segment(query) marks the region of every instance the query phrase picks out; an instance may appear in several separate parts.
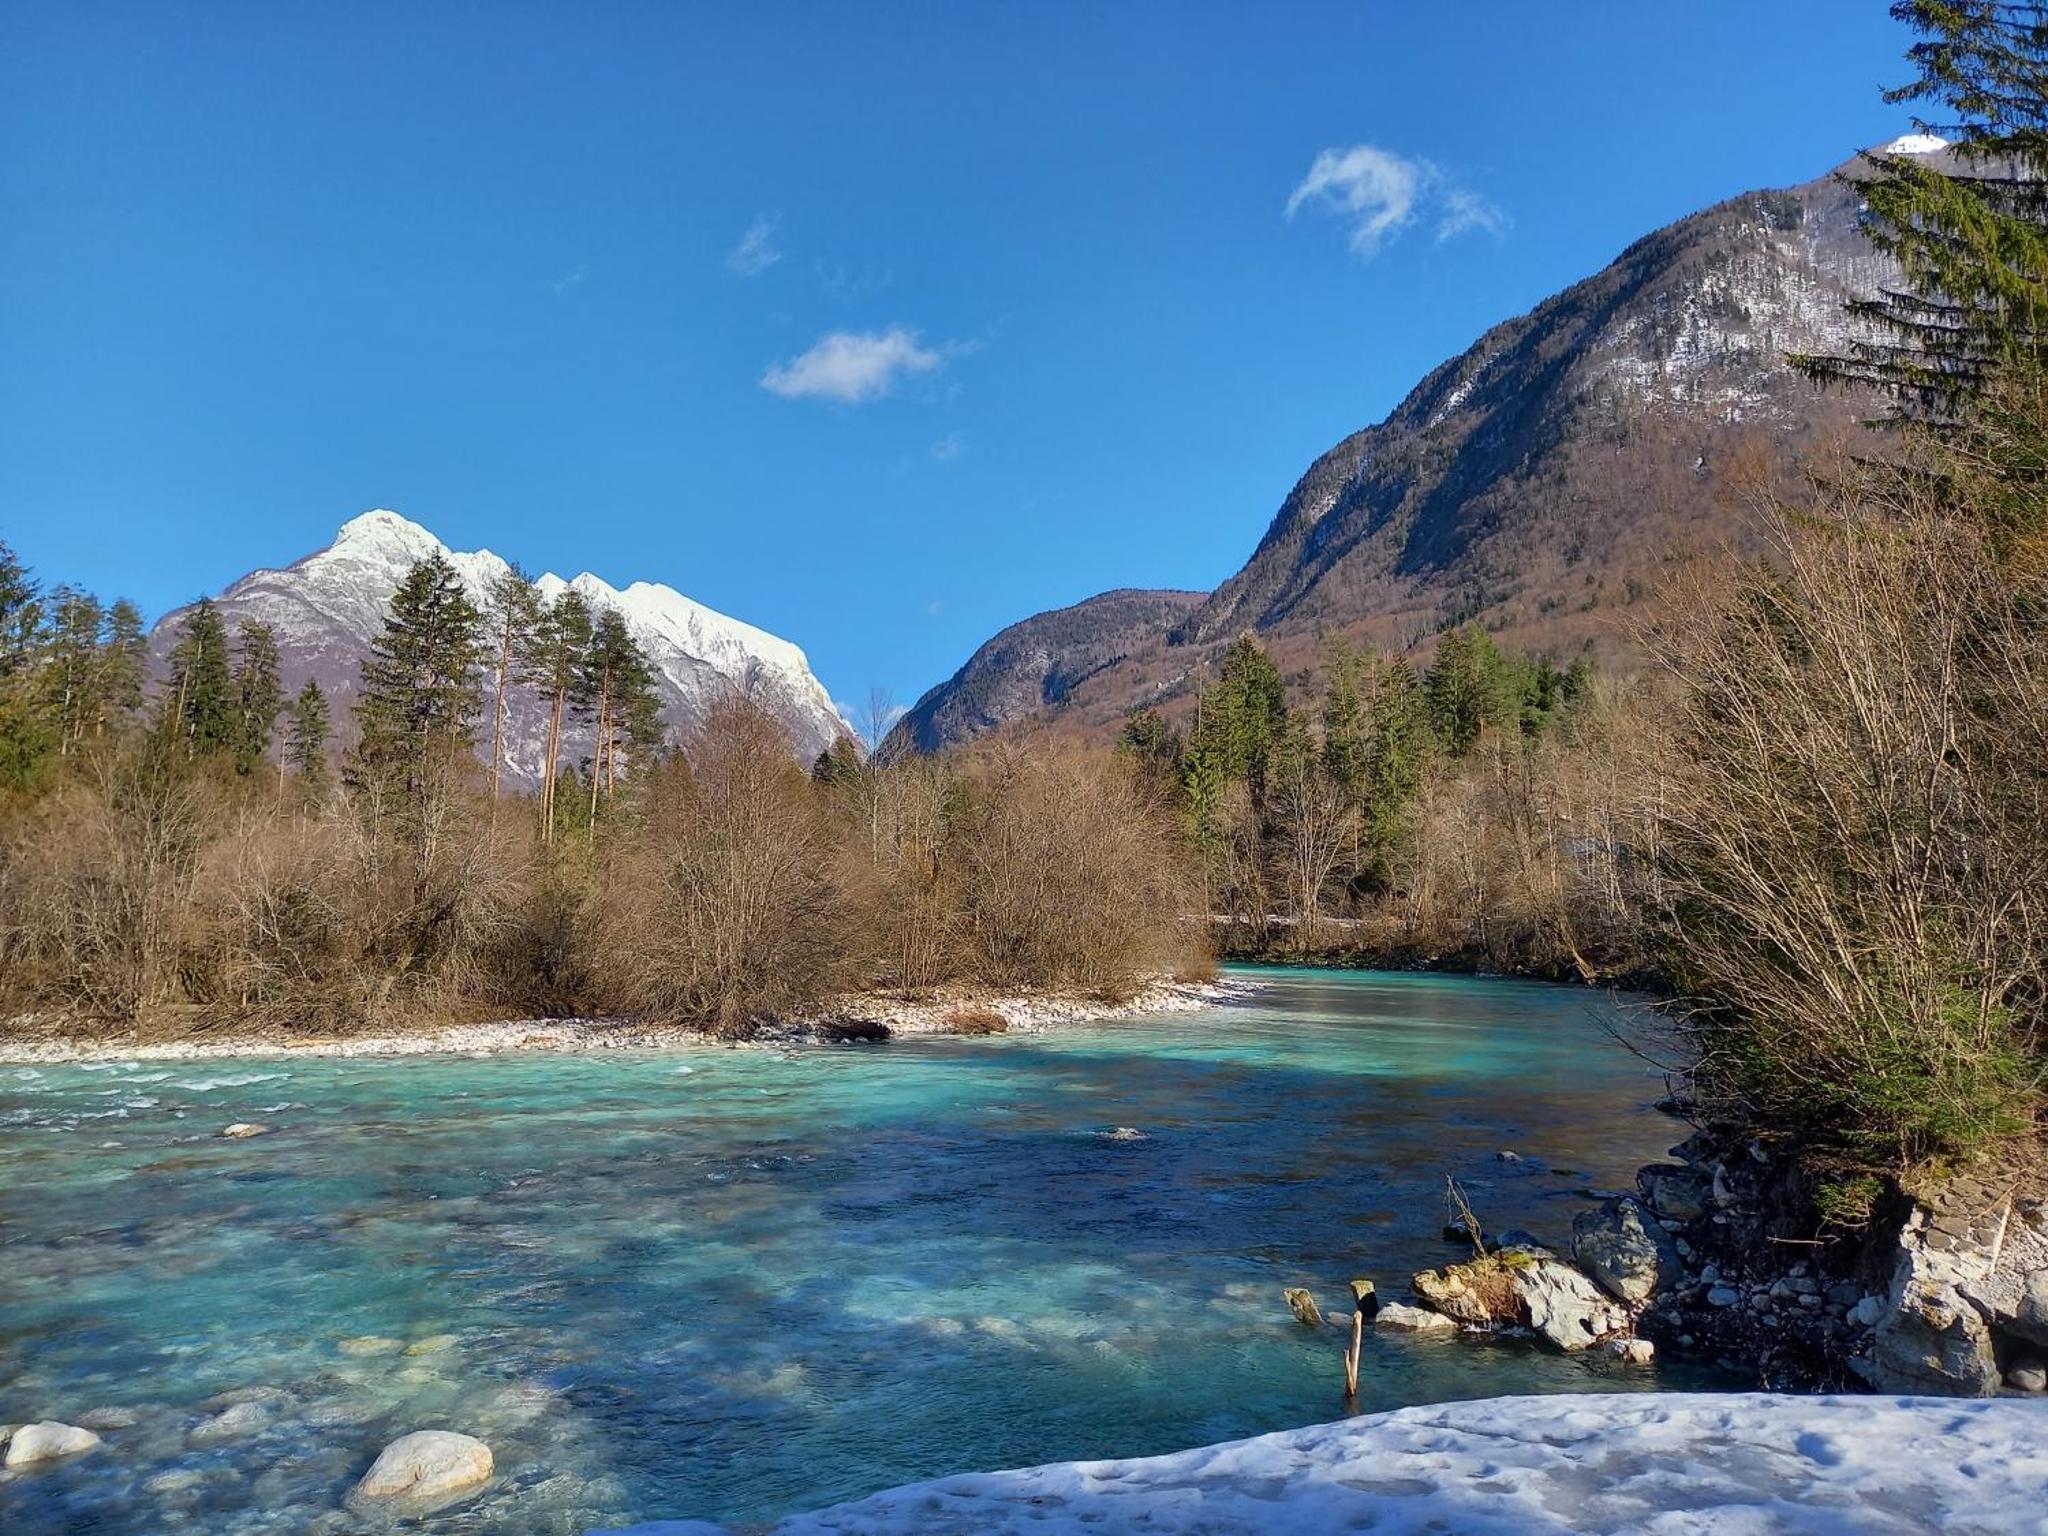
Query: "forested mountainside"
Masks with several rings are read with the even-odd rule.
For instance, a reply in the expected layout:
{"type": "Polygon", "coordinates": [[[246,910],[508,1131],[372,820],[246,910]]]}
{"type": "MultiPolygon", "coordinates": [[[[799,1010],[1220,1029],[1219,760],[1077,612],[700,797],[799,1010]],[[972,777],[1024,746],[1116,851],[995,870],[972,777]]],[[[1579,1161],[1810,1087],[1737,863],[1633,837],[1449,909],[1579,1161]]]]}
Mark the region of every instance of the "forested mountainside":
{"type": "Polygon", "coordinates": [[[896,727],[898,738],[923,751],[933,751],[1042,708],[1057,708],[1079,684],[1124,660],[1134,648],[1154,644],[1159,636],[1205,601],[1204,593],[1163,590],[1118,589],[1065,608],[1040,613],[1007,628],[980,647],[948,682],[928,692],[896,727]]]}
{"type": "MultiPolygon", "coordinates": [[[[1185,699],[1217,646],[1253,629],[1290,674],[1310,669],[1318,637],[1339,632],[1384,648],[1406,649],[1461,621],[1476,620],[1508,642],[1561,655],[1625,648],[1625,615],[1689,562],[1744,544],[1744,490],[1786,477],[1830,437],[1854,432],[1860,402],[1818,390],[1787,363],[1787,352],[1838,352],[1850,337],[1846,302],[1892,281],[1892,266],[1863,235],[1855,190],[1837,172],[1798,187],[1741,194],[1641,238],[1601,271],[1492,331],[1426,377],[1384,421],[1348,436],[1314,461],[1285,499],[1245,566],[1203,601],[1120,637],[1123,658],[1106,664],[1088,640],[1032,618],[1006,631],[913,709],[903,733],[927,751],[1038,710],[1093,727],[1113,723],[1130,707],[1185,699]],[[1064,676],[1067,686],[1038,698],[1031,676],[1064,676]],[[1003,638],[1029,632],[1043,649],[1003,646],[1003,638]],[[963,688],[981,702],[956,708],[963,688]]],[[[1939,153],[1939,140],[1914,140],[1903,148],[1939,153]]]]}
{"type": "MultiPolygon", "coordinates": [[[[333,718],[344,721],[359,684],[360,667],[400,581],[415,562],[439,554],[453,565],[473,602],[485,603],[490,582],[509,568],[506,561],[489,551],[455,552],[425,528],[389,511],[377,509],[345,522],[330,546],[281,569],[256,570],[231,583],[214,601],[230,632],[242,618],[271,625],[279,648],[282,678],[288,695],[312,678],[335,704],[333,718]]],[[[806,760],[847,730],[798,646],[706,608],[663,584],[636,581],[621,590],[586,572],[570,580],[546,573],[535,583],[544,601],[573,585],[595,611],[617,610],[653,668],[665,723],[673,734],[688,734],[723,693],[735,688],[748,693],[783,721],[806,760]]],[[[545,751],[546,710],[524,689],[514,696],[508,726],[508,773],[518,784],[535,785],[545,751]]],[[[165,614],[151,633],[152,655],[161,667],[187,609],[165,614]]]]}

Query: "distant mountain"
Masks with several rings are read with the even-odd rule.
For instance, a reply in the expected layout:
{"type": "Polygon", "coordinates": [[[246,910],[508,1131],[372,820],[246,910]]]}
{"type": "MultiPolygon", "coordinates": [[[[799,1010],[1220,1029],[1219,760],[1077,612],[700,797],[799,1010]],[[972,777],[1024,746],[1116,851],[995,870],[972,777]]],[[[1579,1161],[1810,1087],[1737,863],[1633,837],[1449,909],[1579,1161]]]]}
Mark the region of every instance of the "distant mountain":
{"type": "Polygon", "coordinates": [[[931,752],[1034,711],[1058,707],[1075,687],[1126,658],[1132,646],[1149,644],[1206,600],[1199,592],[1124,589],[1108,592],[1066,608],[1038,614],[1004,630],[982,646],[948,682],[928,692],[896,725],[892,738],[931,752]]]}
{"type": "MultiPolygon", "coordinates": [[[[294,692],[311,676],[331,696],[338,737],[345,740],[362,659],[382,625],[390,597],[412,564],[438,553],[450,560],[473,599],[481,602],[490,581],[509,566],[489,550],[453,552],[428,530],[390,511],[376,509],[343,523],[331,545],[284,568],[258,570],[234,581],[214,600],[231,630],[242,617],[271,624],[277,636],[286,686],[294,692]]],[[[846,729],[799,647],[707,608],[665,585],[640,581],[618,590],[587,571],[568,581],[548,573],[535,582],[547,600],[573,585],[595,609],[619,611],[656,670],[665,720],[673,734],[686,734],[726,689],[745,689],[768,707],[788,726],[795,751],[810,758],[846,729]]],[[[514,695],[509,728],[508,773],[527,786],[539,782],[545,751],[545,715],[537,698],[514,695]]],[[[151,633],[151,648],[160,665],[171,645],[185,608],[163,616],[151,633]]]]}
{"type": "MultiPolygon", "coordinates": [[[[1317,458],[1286,498],[1245,566],[1202,602],[1168,616],[1148,635],[1127,629],[1118,662],[1082,669],[1083,680],[1034,703],[1033,676],[1076,667],[1056,644],[1046,659],[1024,652],[1015,679],[1004,676],[998,656],[967,668],[923,697],[902,728],[928,750],[1030,712],[1053,712],[1105,729],[1133,704],[1185,702],[1215,650],[1246,629],[1259,633],[1286,671],[1310,670],[1319,638],[1334,633],[1402,649],[1469,618],[1522,646],[1561,653],[1622,648],[1617,617],[1656,590],[1677,567],[1742,541],[1742,488],[1789,474],[1801,456],[1869,411],[1869,403],[1819,392],[1785,363],[1787,352],[1840,352],[1853,337],[1845,301],[1897,282],[1896,268],[1865,239],[1855,191],[1834,174],[1793,189],[1746,193],[1683,219],[1634,243],[1602,271],[1496,328],[1424,378],[1383,422],[1354,433],[1317,458]],[[956,710],[953,694],[968,682],[986,703],[956,710]]],[[[1915,136],[1886,147],[1899,153],[1941,154],[1941,141],[1915,136]]],[[[1039,622],[1014,625],[975,658],[1039,622]]]]}

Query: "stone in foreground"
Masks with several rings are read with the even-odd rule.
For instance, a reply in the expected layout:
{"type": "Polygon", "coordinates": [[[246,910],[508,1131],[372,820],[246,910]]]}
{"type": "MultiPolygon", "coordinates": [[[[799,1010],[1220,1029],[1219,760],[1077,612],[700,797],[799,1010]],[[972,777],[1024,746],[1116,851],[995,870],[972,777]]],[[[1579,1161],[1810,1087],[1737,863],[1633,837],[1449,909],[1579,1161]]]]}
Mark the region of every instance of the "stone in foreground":
{"type": "Polygon", "coordinates": [[[100,1436],[87,1429],[55,1421],[43,1421],[25,1425],[15,1430],[7,1442],[4,1466],[11,1468],[64,1459],[90,1451],[101,1443],[100,1436]]]}
{"type": "Polygon", "coordinates": [[[386,1446],[349,1496],[352,1503],[373,1505],[406,1514],[427,1514],[459,1499],[489,1481],[495,1467],[489,1446],[471,1436],[445,1431],[421,1431],[406,1435],[386,1446]]]}
{"type": "Polygon", "coordinates": [[[238,1122],[226,1126],[219,1134],[225,1139],[247,1139],[263,1135],[268,1133],[269,1127],[257,1123],[238,1122]]]}

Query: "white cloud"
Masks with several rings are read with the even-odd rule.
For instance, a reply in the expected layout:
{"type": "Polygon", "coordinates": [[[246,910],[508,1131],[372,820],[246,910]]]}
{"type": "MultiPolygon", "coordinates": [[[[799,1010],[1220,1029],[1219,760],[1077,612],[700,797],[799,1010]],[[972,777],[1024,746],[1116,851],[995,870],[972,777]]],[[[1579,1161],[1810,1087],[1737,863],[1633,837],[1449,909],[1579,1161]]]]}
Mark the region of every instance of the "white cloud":
{"type": "Polygon", "coordinates": [[[1509,225],[1505,213],[1484,197],[1458,185],[1428,159],[1402,156],[1369,144],[1323,150],[1288,198],[1285,213],[1290,219],[1305,206],[1333,213],[1351,223],[1350,249],[1361,258],[1370,259],[1398,233],[1424,215],[1434,219],[1439,242],[1475,229],[1500,237],[1509,225]]]}
{"type": "Polygon", "coordinates": [[[726,256],[726,266],[742,277],[757,276],[782,258],[782,252],[773,244],[774,221],[765,216],[758,216],[751,223],[737,244],[726,256]]]}
{"type": "Polygon", "coordinates": [[[1489,200],[1466,189],[1451,187],[1443,194],[1435,236],[1439,243],[1468,232],[1477,231],[1499,238],[1505,235],[1510,221],[1505,212],[1489,200]]]}
{"type": "Polygon", "coordinates": [[[939,462],[949,462],[959,458],[967,451],[967,439],[964,431],[954,430],[930,445],[929,453],[931,458],[939,462]]]}
{"type": "Polygon", "coordinates": [[[762,387],[785,399],[817,398],[857,405],[886,395],[901,376],[931,373],[944,365],[942,352],[921,345],[916,332],[898,326],[877,333],[835,332],[825,335],[807,351],[788,362],[771,365],[760,380],[762,387]]]}

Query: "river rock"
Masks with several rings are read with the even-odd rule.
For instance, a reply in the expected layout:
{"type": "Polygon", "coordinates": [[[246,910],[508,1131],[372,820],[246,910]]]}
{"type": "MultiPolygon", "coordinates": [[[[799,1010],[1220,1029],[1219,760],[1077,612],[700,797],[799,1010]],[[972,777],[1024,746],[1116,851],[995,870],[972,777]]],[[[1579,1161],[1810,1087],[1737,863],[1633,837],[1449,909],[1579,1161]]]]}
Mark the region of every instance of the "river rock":
{"type": "Polygon", "coordinates": [[[2004,1378],[2006,1385],[2018,1391],[2029,1393],[2041,1393],[2048,1390],[2048,1366],[2039,1358],[2028,1356],[2018,1356],[2007,1367],[2004,1378]]]}
{"type": "Polygon", "coordinates": [[[244,1401],[232,1405],[195,1426],[188,1435],[188,1442],[196,1447],[213,1445],[255,1433],[269,1426],[272,1418],[270,1408],[263,1401],[244,1401]]]}
{"type": "Polygon", "coordinates": [[[254,1123],[237,1122],[227,1126],[219,1133],[224,1139],[247,1139],[267,1134],[270,1127],[254,1123]]]}
{"type": "Polygon", "coordinates": [[[1658,1216],[1683,1223],[1697,1220],[1705,1214],[1708,1189],[1705,1181],[1692,1169],[1678,1166],[1653,1165],[1639,1170],[1638,1184],[1647,1205],[1658,1216]]]}
{"type": "Polygon", "coordinates": [[[1286,1288],[1283,1292],[1283,1298],[1297,1321],[1308,1326],[1322,1326],[1324,1319],[1311,1293],[1303,1288],[1286,1288]]]}
{"type": "Polygon", "coordinates": [[[1509,1268],[1512,1282],[1526,1310],[1530,1326],[1546,1340],[1567,1353],[1582,1349],[1626,1326],[1627,1316],[1581,1272],[1552,1258],[1539,1258],[1509,1268]]]}
{"type": "Polygon", "coordinates": [[[100,1436],[87,1429],[56,1421],[42,1421],[21,1426],[8,1438],[4,1466],[12,1468],[59,1460],[88,1452],[101,1443],[100,1436]]]}
{"type": "Polygon", "coordinates": [[[399,1354],[406,1348],[405,1342],[399,1339],[380,1336],[357,1336],[339,1340],[336,1347],[343,1354],[356,1357],[375,1357],[399,1354]]]}
{"type": "Polygon", "coordinates": [[[1653,1343],[1647,1339],[1631,1337],[1610,1339],[1607,1344],[1608,1350],[1626,1363],[1637,1365],[1647,1365],[1653,1362],[1655,1351],[1653,1343]]]}
{"type": "Polygon", "coordinates": [[[1514,1291],[1499,1260],[1491,1258],[1414,1273],[1410,1286],[1423,1305],[1455,1323],[1484,1328],[1515,1325],[1524,1320],[1518,1314],[1514,1291]]]}
{"type": "Polygon", "coordinates": [[[141,1415],[134,1409],[118,1407],[99,1407],[91,1410],[79,1416],[79,1426],[97,1432],[117,1431],[131,1428],[139,1422],[141,1415]]]}
{"type": "Polygon", "coordinates": [[[1376,1326],[1393,1330],[1426,1333],[1456,1331],[1457,1325],[1453,1319],[1437,1312],[1399,1302],[1383,1304],[1374,1319],[1376,1326]]]}
{"type": "Polygon", "coordinates": [[[474,1437],[447,1431],[418,1431],[389,1443],[352,1491],[350,1502],[388,1508],[408,1514],[430,1513],[470,1493],[489,1480],[495,1467],[489,1447],[474,1437]]]}
{"type": "Polygon", "coordinates": [[[1596,1210],[1581,1212],[1572,1221],[1571,1256],[1600,1286],[1627,1304],[1640,1304],[1669,1284],[1680,1271],[1680,1261],[1671,1238],[1638,1201],[1625,1197],[1608,1201],[1596,1210]]]}

